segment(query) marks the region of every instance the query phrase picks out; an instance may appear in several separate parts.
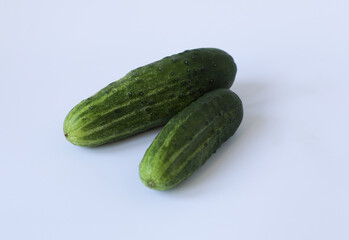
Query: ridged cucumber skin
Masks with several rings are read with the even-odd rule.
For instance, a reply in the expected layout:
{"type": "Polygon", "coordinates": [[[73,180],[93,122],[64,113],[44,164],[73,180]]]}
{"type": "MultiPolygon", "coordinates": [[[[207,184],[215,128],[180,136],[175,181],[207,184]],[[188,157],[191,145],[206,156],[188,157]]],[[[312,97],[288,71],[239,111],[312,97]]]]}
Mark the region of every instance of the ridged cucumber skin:
{"type": "Polygon", "coordinates": [[[235,133],[241,122],[243,117],[243,107],[240,98],[234,93],[227,89],[220,89],[207,93],[198,99],[176,115],[168,122],[160,132],[147,150],[139,166],[139,174],[142,181],[145,185],[153,189],[160,190],[167,190],[174,187],[186,179],[206,162],[206,161],[221,145],[224,142],[235,133]]]}
{"type": "Polygon", "coordinates": [[[116,141],[164,124],[173,116],[205,93],[218,88],[230,88],[234,81],[237,69],[233,58],[224,51],[213,48],[203,48],[190,50],[164,58],[148,65],[135,69],[119,80],[110,84],[95,94],[76,105],[68,114],[65,120],[63,129],[65,137],[72,143],[79,146],[92,147],[116,141]]]}

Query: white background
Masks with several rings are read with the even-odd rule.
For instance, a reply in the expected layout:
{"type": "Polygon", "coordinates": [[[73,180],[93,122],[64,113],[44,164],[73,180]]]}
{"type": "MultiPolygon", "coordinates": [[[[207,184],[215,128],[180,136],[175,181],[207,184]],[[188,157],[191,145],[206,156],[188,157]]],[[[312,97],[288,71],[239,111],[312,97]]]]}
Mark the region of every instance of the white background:
{"type": "Polygon", "coordinates": [[[78,1],[0,0],[0,149],[0,240],[139,239],[227,239],[256,240],[349,239],[349,152],[348,148],[349,62],[349,2],[345,0],[303,0],[281,1],[274,0],[208,1],[78,1]],[[223,49],[233,56],[238,66],[237,78],[232,88],[243,100],[245,111],[243,123],[235,135],[224,144],[190,179],[171,191],[159,192],[146,188],[139,179],[138,166],[145,151],[160,129],[154,130],[117,143],[93,149],[80,148],[71,144],[64,138],[62,128],[65,116],[73,106],[131,70],[172,54],[199,47],[215,47],[223,49]]]}

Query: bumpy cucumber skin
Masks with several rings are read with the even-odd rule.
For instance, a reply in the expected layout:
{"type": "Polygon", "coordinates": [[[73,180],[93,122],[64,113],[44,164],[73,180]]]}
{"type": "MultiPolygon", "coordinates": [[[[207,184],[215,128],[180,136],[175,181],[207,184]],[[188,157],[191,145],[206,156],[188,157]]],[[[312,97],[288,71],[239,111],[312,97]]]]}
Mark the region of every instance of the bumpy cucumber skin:
{"type": "Polygon", "coordinates": [[[68,114],[64,122],[64,135],[72,144],[88,147],[93,147],[116,141],[164,124],[173,116],[205,93],[217,88],[230,88],[234,81],[237,69],[233,58],[224,51],[213,48],[203,48],[201,49],[188,50],[182,53],[170,56],[148,65],[135,69],[119,80],[112,83],[95,94],[76,105],[68,114]]]}
{"type": "Polygon", "coordinates": [[[206,161],[221,145],[224,142],[235,133],[241,122],[243,117],[243,107],[240,98],[234,93],[227,89],[218,89],[204,95],[180,112],[169,121],[160,132],[146,152],[139,166],[139,174],[142,181],[145,185],[153,189],[160,190],[167,190],[174,187],[186,179],[206,162],[206,161]]]}

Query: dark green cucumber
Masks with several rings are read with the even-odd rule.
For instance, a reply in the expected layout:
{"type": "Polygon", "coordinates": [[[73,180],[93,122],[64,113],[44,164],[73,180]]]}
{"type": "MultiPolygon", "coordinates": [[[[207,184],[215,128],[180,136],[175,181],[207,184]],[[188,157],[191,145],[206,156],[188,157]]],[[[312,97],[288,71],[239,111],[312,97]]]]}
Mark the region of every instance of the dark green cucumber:
{"type": "Polygon", "coordinates": [[[236,66],[232,57],[222,50],[211,48],[201,48],[187,51],[167,57],[151,64],[135,69],[119,80],[110,84],[91,97],[81,102],[72,109],[67,116],[64,123],[64,134],[71,143],[81,146],[92,147],[116,141],[164,124],[173,116],[205,93],[218,88],[230,88],[236,75],[236,66]]]}
{"type": "Polygon", "coordinates": [[[156,190],[167,190],[174,187],[186,179],[206,161],[220,146],[225,141],[234,134],[241,122],[243,117],[243,111],[242,102],[236,94],[227,89],[218,89],[205,94],[176,115],[167,123],[157,136],[151,145],[147,150],[139,167],[140,178],[145,185],[156,190]]]}

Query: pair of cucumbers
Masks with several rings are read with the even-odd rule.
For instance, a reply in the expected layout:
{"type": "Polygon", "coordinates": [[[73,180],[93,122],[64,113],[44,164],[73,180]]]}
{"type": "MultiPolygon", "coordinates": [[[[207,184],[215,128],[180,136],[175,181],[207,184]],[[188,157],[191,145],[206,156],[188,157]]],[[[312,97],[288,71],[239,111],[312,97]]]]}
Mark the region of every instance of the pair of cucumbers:
{"type": "Polygon", "coordinates": [[[158,126],[165,125],[146,152],[139,167],[140,178],[145,185],[156,190],[167,190],[174,187],[186,179],[208,159],[224,141],[234,134],[242,121],[243,113],[242,103],[238,96],[229,90],[234,81],[237,69],[233,58],[224,51],[213,48],[202,48],[187,51],[167,57],[145,66],[133,70],[121,79],[110,84],[89,98],[82,101],[69,112],[64,122],[64,135],[73,144],[86,147],[94,147],[104,144],[114,142],[158,126]]]}

